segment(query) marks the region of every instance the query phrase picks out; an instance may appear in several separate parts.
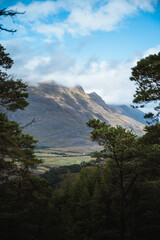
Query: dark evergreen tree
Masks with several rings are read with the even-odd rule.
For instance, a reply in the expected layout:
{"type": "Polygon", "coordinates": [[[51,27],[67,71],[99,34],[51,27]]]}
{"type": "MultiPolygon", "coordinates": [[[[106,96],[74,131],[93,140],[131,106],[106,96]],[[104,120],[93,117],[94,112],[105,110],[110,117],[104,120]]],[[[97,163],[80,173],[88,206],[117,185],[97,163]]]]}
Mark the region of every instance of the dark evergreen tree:
{"type": "Polygon", "coordinates": [[[28,104],[29,103],[25,100],[28,96],[27,89],[27,85],[25,84],[20,80],[15,80],[10,74],[9,76],[5,70],[9,69],[12,67],[13,61],[10,57],[8,53],[5,52],[5,48],[1,45],[0,46],[0,106],[3,108],[1,109],[6,108],[7,110],[16,111],[17,109],[21,109],[23,110],[28,104]]]}
{"type": "MultiPolygon", "coordinates": [[[[23,134],[21,129],[18,123],[9,120],[6,115],[7,111],[15,111],[18,109],[24,109],[29,103],[25,100],[28,96],[27,89],[27,85],[20,80],[15,80],[12,76],[7,74],[7,70],[12,67],[13,62],[8,53],[5,52],[5,48],[0,44],[0,225],[3,229],[0,234],[0,239],[31,239],[32,237],[31,231],[29,230],[27,235],[25,235],[24,227],[29,225],[31,221],[30,227],[34,228],[35,225],[28,214],[34,213],[36,207],[36,203],[40,206],[43,201],[43,196],[40,195],[40,186],[43,181],[39,182],[37,178],[33,182],[32,169],[36,167],[41,161],[37,159],[34,153],[35,146],[37,142],[33,137],[27,134],[23,134]],[[39,198],[40,202],[37,202],[39,198]]],[[[10,11],[6,11],[5,9],[0,11],[0,16],[14,16],[18,12],[10,11]]],[[[8,30],[2,27],[1,24],[0,29],[12,32],[12,30],[8,30]]],[[[44,198],[47,197],[47,187],[46,189],[46,195],[44,194],[44,198]]],[[[38,219],[38,215],[35,215],[38,219]]]]}
{"type": "Polygon", "coordinates": [[[27,134],[23,134],[21,129],[17,122],[9,121],[7,117],[4,113],[5,109],[12,111],[16,111],[18,109],[24,109],[29,103],[25,100],[28,96],[27,89],[27,85],[20,80],[15,80],[9,75],[4,71],[11,68],[13,61],[10,57],[8,53],[6,53],[4,48],[0,44],[0,104],[1,108],[0,117],[0,168],[0,175],[1,179],[7,177],[11,170],[15,170],[16,164],[19,166],[17,170],[20,172],[20,170],[27,171],[31,168],[36,166],[40,161],[35,157],[34,152],[35,145],[37,141],[27,134]]]}
{"type": "Polygon", "coordinates": [[[144,107],[145,104],[151,102],[157,102],[157,104],[154,108],[154,109],[157,113],[151,113],[146,114],[145,118],[153,118],[153,120],[159,121],[160,109],[160,53],[152,55],[138,61],[136,66],[132,68],[132,75],[130,78],[131,81],[134,81],[137,86],[136,91],[133,102],[136,104],[140,104],[140,107],[144,107]]]}
{"type": "Polygon", "coordinates": [[[114,183],[111,181],[115,188],[117,188],[117,195],[119,191],[119,215],[119,220],[120,234],[119,239],[124,240],[125,238],[127,225],[128,211],[127,206],[131,196],[130,194],[135,182],[136,182],[138,175],[138,163],[140,151],[139,153],[138,148],[138,141],[135,135],[130,131],[128,131],[119,126],[115,128],[108,125],[104,123],[106,122],[101,122],[98,120],[93,119],[88,122],[88,126],[93,128],[93,131],[91,133],[91,140],[96,141],[105,148],[99,153],[95,153],[104,159],[108,159],[109,166],[112,176],[114,173],[113,181],[116,180],[114,183]]]}

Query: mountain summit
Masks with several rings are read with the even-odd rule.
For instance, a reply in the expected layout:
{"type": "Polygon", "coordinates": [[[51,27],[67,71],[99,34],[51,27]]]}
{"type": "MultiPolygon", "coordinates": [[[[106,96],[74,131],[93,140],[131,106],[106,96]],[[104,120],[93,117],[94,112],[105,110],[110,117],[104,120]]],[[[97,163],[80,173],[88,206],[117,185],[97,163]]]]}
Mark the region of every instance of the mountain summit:
{"type": "Polygon", "coordinates": [[[74,88],[70,88],[59,85],[54,82],[50,83],[41,83],[37,86],[32,86],[28,88],[30,105],[26,109],[25,111],[20,111],[10,114],[10,119],[18,121],[23,126],[34,120],[34,122],[24,128],[25,132],[29,133],[39,140],[39,145],[43,146],[56,147],[81,146],[93,144],[88,139],[90,129],[86,126],[86,122],[90,119],[97,118],[110,124],[113,126],[120,125],[128,129],[134,130],[132,131],[141,136],[143,133],[143,113],[137,109],[133,109],[127,106],[118,106],[107,105],[99,95],[94,92],[89,94],[85,93],[81,86],[77,86],[74,88]]]}

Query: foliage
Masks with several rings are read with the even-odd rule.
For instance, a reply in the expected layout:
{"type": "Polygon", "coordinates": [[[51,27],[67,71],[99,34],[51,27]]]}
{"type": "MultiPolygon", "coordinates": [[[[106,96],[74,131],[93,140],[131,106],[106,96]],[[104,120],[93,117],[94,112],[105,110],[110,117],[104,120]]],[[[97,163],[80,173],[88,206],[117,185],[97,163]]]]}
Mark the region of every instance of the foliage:
{"type": "MultiPolygon", "coordinates": [[[[114,181],[115,176],[117,181],[118,182],[114,183],[119,193],[119,198],[120,204],[119,209],[119,213],[120,239],[124,239],[126,229],[126,225],[128,216],[128,210],[126,206],[131,197],[130,193],[138,176],[138,161],[140,152],[138,150],[138,140],[134,134],[130,131],[128,131],[122,127],[118,126],[116,128],[106,124],[105,122],[101,122],[98,120],[92,119],[94,120],[88,120],[90,121],[86,124],[94,129],[91,133],[91,140],[96,141],[105,148],[98,154],[105,159],[109,158],[108,166],[114,176],[113,181],[114,181]]],[[[97,157],[99,155],[96,153],[97,157]]]]}
{"type": "Polygon", "coordinates": [[[158,123],[154,124],[156,125],[146,126],[145,126],[144,130],[146,133],[142,138],[143,142],[145,142],[147,144],[159,144],[160,146],[160,124],[158,123]]]}
{"type": "MultiPolygon", "coordinates": [[[[36,167],[41,161],[36,158],[34,152],[35,146],[37,142],[33,137],[27,134],[23,134],[22,130],[17,122],[10,121],[4,113],[6,110],[15,111],[19,109],[23,109],[29,104],[26,100],[28,95],[27,90],[27,85],[20,80],[15,80],[12,76],[7,74],[6,71],[12,67],[13,62],[8,53],[5,52],[5,48],[0,45],[0,105],[1,109],[0,116],[0,228],[4,229],[0,234],[1,239],[31,239],[32,233],[34,237],[34,232],[33,228],[37,228],[37,223],[35,219],[30,223],[31,214],[38,217],[39,210],[36,206],[42,207],[44,205],[46,196],[51,199],[51,193],[48,197],[47,187],[44,183],[44,180],[32,177],[31,171],[30,170],[36,167]],[[44,185],[44,195],[42,194],[43,190],[43,183],[44,185]],[[27,233],[29,230],[29,236],[27,233]]],[[[10,16],[18,13],[13,11],[0,10],[0,16],[10,16]]],[[[5,30],[1,24],[0,29],[5,30]]]]}
{"type": "Polygon", "coordinates": [[[0,196],[0,225],[1,227],[0,238],[4,240],[11,239],[18,239],[16,240],[25,239],[23,240],[35,239],[39,240],[44,239],[53,239],[53,235],[56,240],[64,238],[59,238],[59,236],[62,231],[61,223],[63,222],[59,215],[59,211],[54,205],[52,199],[52,191],[47,182],[43,179],[30,175],[23,181],[18,178],[15,178],[7,182],[0,186],[0,190],[2,194],[0,196]]]}
{"type": "Polygon", "coordinates": [[[70,166],[59,166],[61,167],[51,169],[50,171],[45,173],[41,175],[41,177],[48,181],[51,187],[54,189],[58,186],[56,185],[63,181],[63,175],[64,175],[69,171],[71,173],[79,173],[82,167],[82,165],[74,164],[70,166]]]}
{"type": "Polygon", "coordinates": [[[157,111],[157,114],[151,113],[146,114],[145,118],[155,118],[157,122],[158,121],[160,113],[160,53],[152,55],[151,55],[137,62],[137,65],[133,68],[132,69],[132,75],[130,78],[131,81],[135,81],[135,82],[137,86],[136,91],[133,102],[136,104],[141,104],[140,108],[145,106],[143,105],[150,102],[157,102],[157,106],[154,107],[154,110],[157,111]]]}
{"type": "Polygon", "coordinates": [[[28,172],[30,169],[35,167],[35,166],[41,162],[41,161],[36,158],[34,152],[35,145],[37,141],[33,139],[33,137],[27,134],[23,134],[21,129],[19,127],[18,123],[17,123],[13,121],[9,121],[7,117],[2,113],[0,113],[0,125],[1,123],[0,132],[0,181],[5,181],[9,176],[14,175],[19,172],[19,170],[28,172]]]}
{"type": "MultiPolygon", "coordinates": [[[[0,175],[1,181],[5,179],[11,175],[16,173],[15,172],[18,165],[17,171],[21,170],[29,171],[29,169],[35,167],[40,161],[35,157],[34,152],[35,145],[37,141],[33,139],[33,137],[27,134],[23,134],[22,130],[16,122],[10,121],[4,113],[1,112],[0,115],[0,122],[1,126],[0,131],[0,175]]],[[[3,112],[5,108],[11,111],[15,111],[18,109],[23,109],[29,104],[26,100],[28,93],[26,93],[27,89],[27,85],[23,84],[20,80],[15,80],[9,75],[1,70],[0,71],[0,103],[3,112]]],[[[13,61],[10,57],[8,53],[5,53],[5,49],[0,45],[0,67],[3,69],[10,69],[13,63],[13,61]]]]}
{"type": "Polygon", "coordinates": [[[160,171],[159,162],[160,150],[158,142],[158,138],[155,133],[159,126],[153,127],[154,126],[146,127],[146,133],[142,138],[137,138],[132,132],[120,127],[115,128],[107,125],[103,122],[94,119],[88,122],[88,126],[92,127],[91,139],[98,142],[104,148],[101,152],[94,154],[94,157],[101,158],[102,161],[96,163],[96,165],[92,164],[88,167],[84,165],[79,175],[74,183],[67,185],[70,181],[69,174],[65,182],[64,192],[59,191],[59,194],[56,189],[54,198],[55,206],[59,209],[61,214],[65,220],[65,226],[67,226],[65,234],[69,239],[78,240],[76,239],[98,240],[105,239],[120,240],[118,239],[134,240],[151,239],[158,240],[160,236],[159,227],[159,216],[160,211],[159,202],[160,192],[159,177],[160,171]],[[149,138],[152,136],[152,130],[154,130],[154,142],[149,138]]]}
{"type": "MultiPolygon", "coordinates": [[[[19,80],[14,80],[14,78],[10,75],[0,69],[0,106],[7,109],[8,110],[15,111],[18,109],[23,109],[28,105],[28,101],[27,103],[26,99],[28,96],[27,89],[27,85],[21,82],[23,81],[19,80]]],[[[13,61],[10,57],[8,53],[5,53],[5,49],[1,44],[0,46],[0,68],[2,68],[5,70],[9,69],[12,67],[13,61]]]]}

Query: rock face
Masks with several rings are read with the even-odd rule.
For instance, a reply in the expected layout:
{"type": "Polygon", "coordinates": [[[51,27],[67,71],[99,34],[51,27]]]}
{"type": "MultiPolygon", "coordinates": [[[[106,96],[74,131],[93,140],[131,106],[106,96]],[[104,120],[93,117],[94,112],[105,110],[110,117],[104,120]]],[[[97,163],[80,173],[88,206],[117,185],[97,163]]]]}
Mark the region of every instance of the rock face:
{"type": "Polygon", "coordinates": [[[117,106],[107,105],[100,96],[95,93],[91,93],[89,94],[85,93],[82,87],[78,86],[74,88],[69,88],[55,84],[54,82],[51,83],[42,83],[35,87],[28,87],[30,105],[23,111],[18,111],[15,113],[9,113],[9,119],[17,121],[23,126],[35,119],[33,123],[25,127],[23,131],[32,135],[39,140],[39,146],[61,147],[91,145],[92,144],[88,139],[90,129],[84,124],[90,119],[97,118],[110,124],[113,126],[119,125],[132,130],[138,135],[143,135],[143,114],[141,111],[132,109],[126,106],[117,106]]]}

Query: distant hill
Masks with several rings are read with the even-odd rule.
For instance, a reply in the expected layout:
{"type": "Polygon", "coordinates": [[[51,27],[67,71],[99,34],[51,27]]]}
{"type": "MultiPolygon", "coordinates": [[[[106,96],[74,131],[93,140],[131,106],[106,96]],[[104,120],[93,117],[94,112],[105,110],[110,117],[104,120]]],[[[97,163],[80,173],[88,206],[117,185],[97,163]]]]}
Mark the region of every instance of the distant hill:
{"type": "Polygon", "coordinates": [[[144,114],[145,116],[144,112],[143,112],[138,109],[130,107],[126,105],[107,105],[112,108],[113,111],[122,115],[124,115],[134,119],[139,122],[143,124],[146,124],[146,119],[145,121],[144,114]]]}
{"type": "Polygon", "coordinates": [[[88,94],[84,92],[83,88],[79,86],[72,88],[64,87],[53,82],[51,83],[41,83],[37,86],[32,86],[28,88],[30,105],[23,111],[20,110],[15,113],[9,113],[9,119],[17,121],[23,126],[34,120],[34,122],[28,126],[24,128],[25,132],[29,133],[39,140],[39,145],[43,146],[56,147],[83,146],[93,144],[88,139],[90,129],[86,126],[86,122],[90,119],[97,118],[110,124],[113,126],[120,125],[128,129],[133,130],[136,134],[141,135],[143,134],[144,121],[142,112],[124,105],[107,105],[100,96],[95,93],[88,94]]]}

